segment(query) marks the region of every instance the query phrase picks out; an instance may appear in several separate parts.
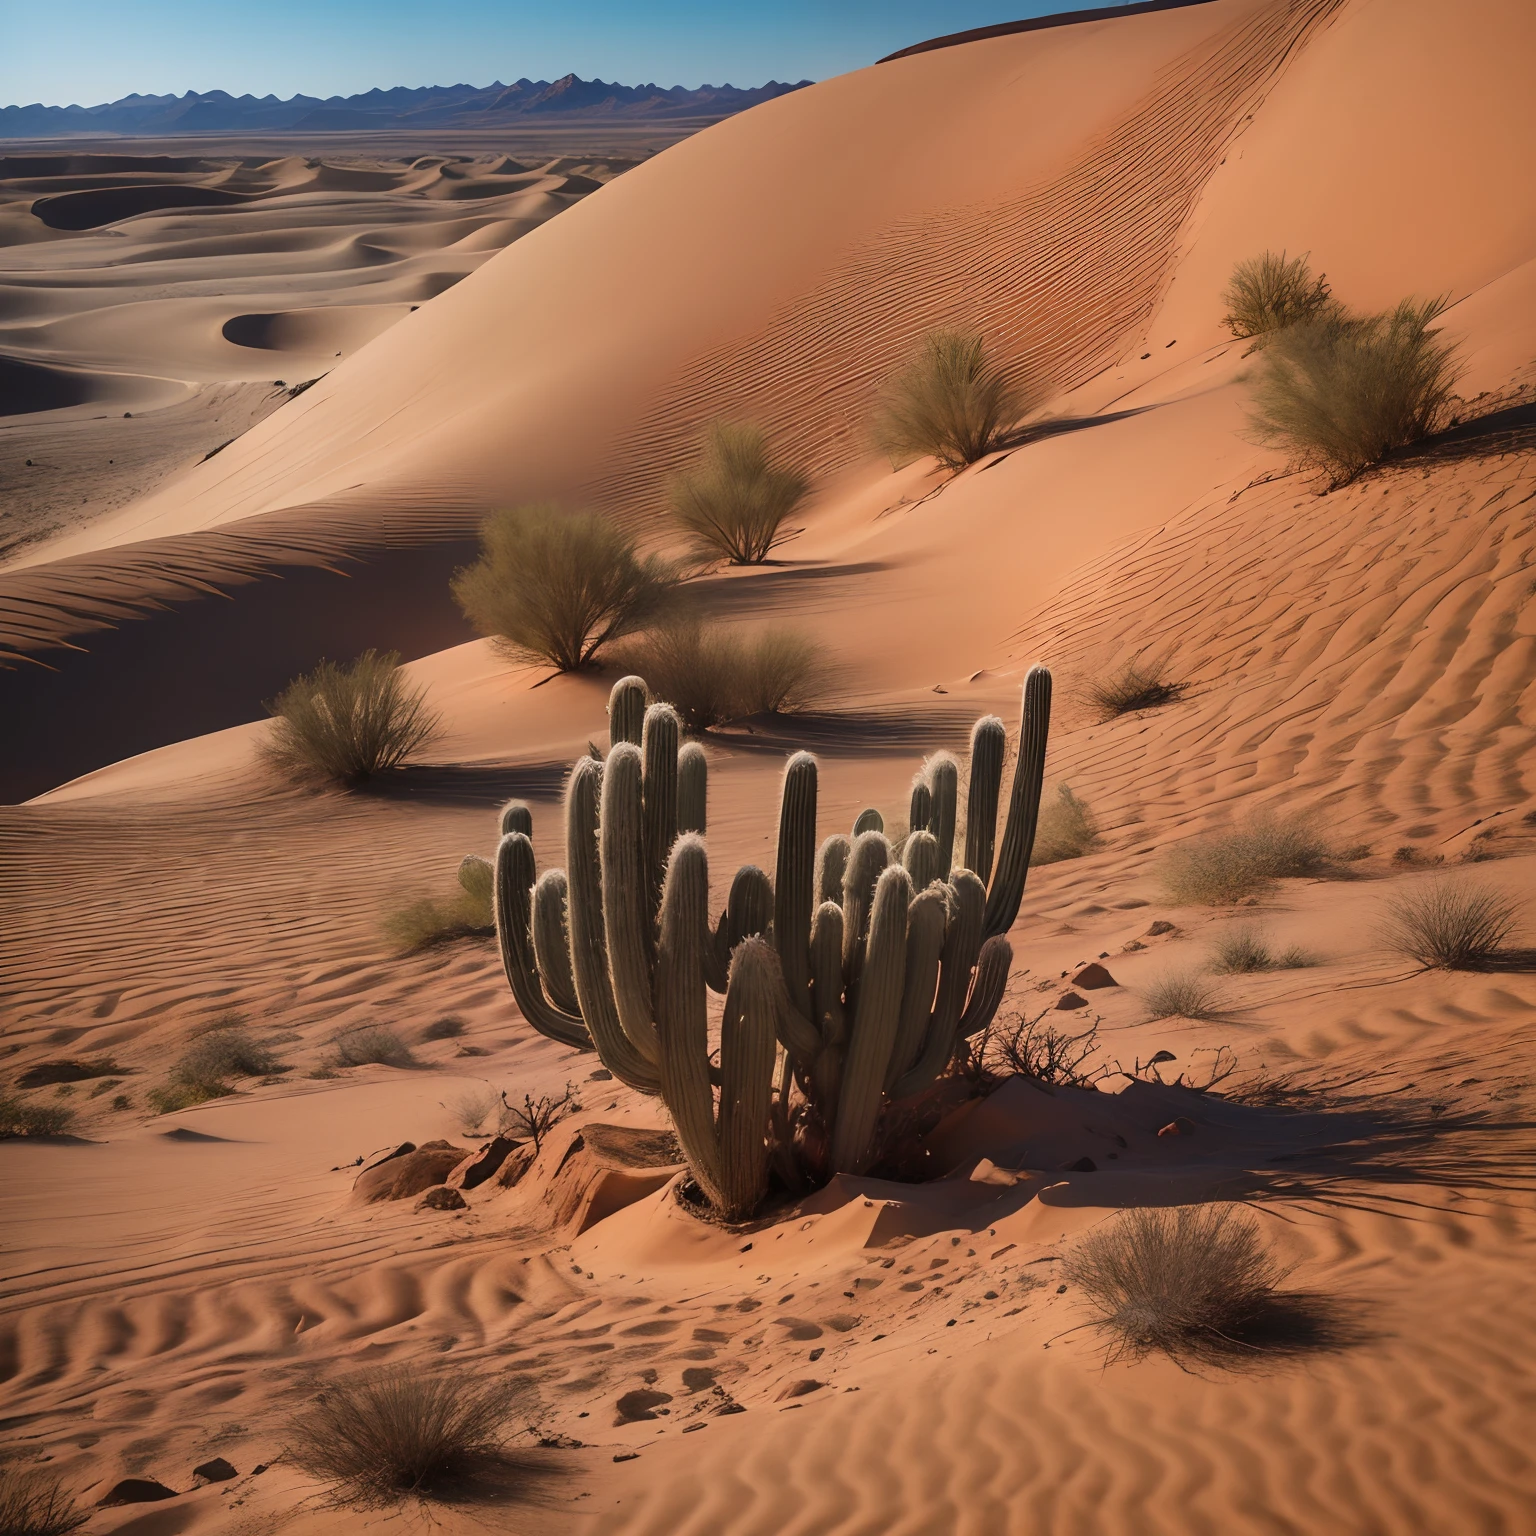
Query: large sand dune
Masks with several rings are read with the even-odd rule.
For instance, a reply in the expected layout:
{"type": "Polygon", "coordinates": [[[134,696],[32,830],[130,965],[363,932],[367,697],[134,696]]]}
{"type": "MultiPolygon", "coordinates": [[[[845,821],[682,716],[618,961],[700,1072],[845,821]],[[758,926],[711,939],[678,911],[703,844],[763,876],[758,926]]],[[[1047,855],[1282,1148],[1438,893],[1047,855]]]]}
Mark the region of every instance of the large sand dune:
{"type": "Polygon", "coordinates": [[[1536,1507],[1531,1401],[1531,970],[1424,974],[1378,944],[1384,902],[1451,866],[1527,902],[1535,883],[1536,195],[1523,171],[1522,88],[1536,59],[1536,20],[1515,0],[1464,8],[1436,0],[1213,1],[927,51],[809,89],[697,135],[584,199],[361,348],[207,464],[5,575],[6,625],[39,761],[97,770],[0,815],[5,1073],[60,1055],[116,1057],[132,1107],[75,1092],[84,1145],[0,1144],[7,1179],[0,1392],[16,1441],[97,1497],[120,1476],[157,1476],[181,1491],[206,1455],[228,1455],[243,1475],[151,1508],[101,1512],[91,1532],[304,1533],[363,1529],[277,1457],[292,1409],[339,1372],[387,1360],[519,1373],[531,1384],[525,1470],[510,1507],[446,1510],[444,1530],[1072,1536],[1518,1532],[1536,1507]],[[785,749],[805,743],[821,755],[824,832],[873,801],[899,816],[916,762],[991,709],[1013,722],[1023,669],[1043,659],[1062,680],[1048,770],[1096,811],[1099,848],[1033,872],[1017,926],[1013,1007],[1051,1008],[1079,963],[1102,956],[1120,985],[1092,996],[1104,1054],[1127,1065],[1164,1048],[1195,1075],[1225,1046],[1244,1064],[1358,1083],[1295,1108],[1258,1107],[1122,1079],[1115,1095],[1008,1086],[934,1150],[958,1175],[921,1186],[838,1179],[794,1218],[743,1236],[704,1226],[571,1141],[581,1121],[656,1127],[660,1110],[527,1029],[483,940],[397,958],[378,924],[410,895],[448,891],[461,853],[491,849],[500,799],[530,800],[540,861],[560,862],[560,767],[603,736],[606,682],[511,667],[480,640],[455,644],[443,580],[485,506],[528,495],[591,497],[662,535],[659,489],[704,420],[725,410],[757,415],[817,469],[816,501],[780,564],[700,579],[699,605],[750,626],[770,618],[814,633],[839,662],[826,711],[712,739],[710,845],[717,884],[742,861],[772,863],[772,810],[785,749]],[[1353,305],[1444,291],[1465,362],[1463,424],[1328,496],[1245,435],[1245,358],[1217,324],[1231,263],[1266,246],[1305,250],[1353,305]],[[1119,1208],[1240,1197],[1327,1319],[1317,1346],[1235,1370],[1106,1363],[1057,1267],[1068,1246],[1119,1208]],[[352,797],[291,789],[261,764],[253,698],[337,644],[399,643],[450,726],[433,762],[352,797]],[[862,434],[878,376],[926,324],[973,320],[1040,389],[1041,415],[1017,446],[954,478],[876,461],[862,434]],[[463,1139],[452,1105],[478,1084],[539,1094],[571,1080],[584,1104],[516,1189],[479,1188],[462,1215],[349,1203],[354,1160],[405,1140],[463,1139]],[[1251,909],[1176,907],[1155,874],[1162,850],[1256,808],[1309,812],[1351,856],[1345,878],[1287,881],[1251,909]],[[157,1119],[141,1106],[192,1032],[233,1008],[295,1068],[228,1101],[157,1119]],[[1224,979],[1219,1018],[1149,1021],[1142,991],[1244,920],[1312,953],[1308,968],[1224,979]],[[1167,708],[1100,723],[1078,690],[1135,655],[1163,655],[1188,690],[1167,708]],[[400,1029],[423,1066],[322,1071],[337,1031],[379,1022],[400,1029]],[[967,1177],[980,1155],[1039,1171],[1016,1184],[967,1177]],[[1184,1113],[1193,1137],[1156,1135],[1184,1113]]]}

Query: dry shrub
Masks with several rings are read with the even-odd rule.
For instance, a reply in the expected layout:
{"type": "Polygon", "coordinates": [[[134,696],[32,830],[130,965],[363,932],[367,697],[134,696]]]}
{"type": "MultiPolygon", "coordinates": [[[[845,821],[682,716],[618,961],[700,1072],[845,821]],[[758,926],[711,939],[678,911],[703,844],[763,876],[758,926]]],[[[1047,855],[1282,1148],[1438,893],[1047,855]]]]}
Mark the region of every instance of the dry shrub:
{"type": "Polygon", "coordinates": [[[496,1091],[487,1087],[479,1090],[470,1090],[459,1095],[446,1105],[462,1133],[469,1137],[481,1133],[487,1119],[494,1113],[500,1111],[504,1099],[496,1091]]]}
{"type": "Polygon", "coordinates": [[[1403,301],[1390,313],[1358,318],[1335,313],[1277,333],[1264,350],[1262,366],[1253,385],[1252,431],[1257,441],[1285,449],[1298,468],[1325,473],[1330,487],[1344,486],[1392,451],[1413,444],[1435,430],[1445,416],[1459,371],[1454,345],[1442,342],[1431,324],[1445,309],[1444,299],[1403,301]]]}
{"type": "Polygon", "coordinates": [[[1267,888],[1274,879],[1317,876],[1331,869],[1331,849],[1325,837],[1304,815],[1281,817],[1259,810],[1231,829],[1197,838],[1171,848],[1161,860],[1160,875],[1169,895],[1179,903],[1217,905],[1233,903],[1267,888]]]}
{"type": "Polygon", "coordinates": [[[426,1373],[418,1367],[400,1366],[330,1385],[292,1422],[293,1440],[284,1455],[303,1471],[332,1486],[338,1501],[381,1506],[411,1495],[428,1496],[449,1491],[498,1454],[504,1443],[507,1425],[518,1405],[518,1392],[503,1380],[464,1373],[426,1373]]]}
{"type": "Polygon", "coordinates": [[[1266,1251],[1256,1224],[1234,1206],[1126,1210],[1087,1234],[1067,1256],[1062,1271],[1067,1282],[1078,1287],[1096,1312],[1093,1325],[1109,1337],[1111,1358],[1139,1358],[1156,1349],[1178,1356],[1219,1353],[1249,1345],[1277,1310],[1277,1287],[1289,1272],[1266,1251]]]}
{"type": "Polygon", "coordinates": [[[810,480],[797,470],[775,467],[769,459],[765,434],[760,427],[745,423],[718,422],[712,425],[705,440],[701,465],[676,479],[672,491],[674,517],[694,538],[702,554],[712,558],[722,556],[734,564],[762,564],[776,545],[789,536],[782,525],[810,490],[810,480]]]}
{"type": "Polygon", "coordinates": [[[1212,1020],[1220,1017],[1222,1001],[1218,988],[1195,971],[1171,971],[1153,979],[1143,991],[1142,997],[1152,1019],[1180,1017],[1192,1020],[1212,1020]]]}
{"type": "Polygon", "coordinates": [[[1261,347],[1272,334],[1337,311],[1324,275],[1313,277],[1305,254],[1294,259],[1270,251],[1238,263],[1222,299],[1228,310],[1221,322],[1236,339],[1254,339],[1254,349],[1261,347]]]}
{"type": "Polygon", "coordinates": [[[37,1469],[0,1464],[0,1532],[5,1536],[65,1536],[86,1523],[90,1517],[90,1511],[80,1509],[58,1475],[37,1469]]]}
{"type": "Polygon", "coordinates": [[[626,644],[614,656],[615,665],[644,677],[654,698],[673,704],[688,731],[695,734],[731,720],[757,714],[783,714],[805,709],[817,699],[826,670],[824,652],[814,641],[793,631],[772,628],[744,638],[727,625],[680,618],[626,644]]]}
{"type": "Polygon", "coordinates": [[[1046,1022],[1047,1010],[1031,1019],[1018,1015],[998,1019],[970,1043],[970,1056],[988,1085],[1013,1076],[1024,1076],[1046,1084],[1090,1088],[1102,1074],[1102,1068],[1085,1070],[1086,1064],[1099,1053],[1096,1022],[1075,1035],[1046,1022]]]}
{"type": "Polygon", "coordinates": [[[1092,850],[1099,840],[1097,822],[1087,805],[1065,784],[1060,784],[1054,799],[1045,800],[1040,810],[1035,841],[1030,860],[1032,866],[1045,865],[1079,857],[1092,850]]]}
{"type": "Polygon", "coordinates": [[[423,1041],[434,1041],[461,1037],[465,1031],[464,1019],[456,1015],[447,1015],[436,1020],[424,1029],[421,1037],[423,1041]]]}
{"type": "Polygon", "coordinates": [[[235,1093],[229,1082],[230,1077],[262,1077],[285,1070],[272,1050],[253,1038],[234,1014],[223,1016],[197,1037],[173,1067],[167,1083],[150,1090],[147,1096],[151,1107],[159,1114],[171,1113],[235,1093]]]}
{"type": "Polygon", "coordinates": [[[0,1092],[0,1139],[54,1136],[64,1134],[74,1117],[74,1110],[59,1105],[34,1103],[14,1094],[0,1092]]]}
{"type": "Polygon", "coordinates": [[[1242,925],[1218,934],[1212,948],[1212,970],[1220,974],[1244,974],[1305,967],[1315,963],[1306,951],[1295,945],[1277,953],[1272,949],[1261,928],[1254,925],[1242,925]]]}
{"type": "Polygon", "coordinates": [[[1437,878],[1404,891],[1388,900],[1379,935],[1384,946],[1429,967],[1453,970],[1479,970],[1496,964],[1506,955],[1520,925],[1521,905],[1497,889],[1468,878],[1452,877],[1437,878]]]}
{"type": "Polygon", "coordinates": [[[553,1127],[568,1114],[580,1109],[575,1087],[568,1082],[561,1096],[543,1095],[536,1099],[525,1093],[522,1104],[514,1104],[507,1100],[504,1091],[501,1095],[502,1110],[499,1119],[499,1132],[532,1142],[536,1154],[540,1150],[544,1138],[553,1127]]]}
{"type": "Polygon", "coordinates": [[[467,893],[461,892],[444,899],[426,897],[420,898],[389,914],[383,919],[383,929],[388,940],[404,954],[461,938],[485,936],[494,932],[494,921],[483,904],[467,893]]]}
{"type": "Polygon", "coordinates": [[[495,512],[482,527],[480,560],[456,573],[451,587],[462,610],[481,634],[496,638],[508,656],[525,663],[547,662],[564,673],[591,666],[602,647],[651,623],[670,601],[679,577],[674,565],[656,556],[640,556],[636,540],[610,519],[592,511],[570,511],[544,503],[495,512]]]}
{"type": "Polygon", "coordinates": [[[401,1068],[415,1067],[416,1059],[405,1041],[391,1027],[374,1025],[358,1027],[338,1034],[333,1041],[334,1065],[344,1067],[377,1064],[401,1068]]]}
{"type": "Polygon", "coordinates": [[[936,457],[947,469],[959,470],[998,448],[1024,412],[1022,397],[988,358],[979,332],[942,329],[926,334],[908,364],[886,383],[875,429],[876,443],[898,467],[926,456],[936,457]]]}
{"type": "Polygon", "coordinates": [[[315,671],[299,678],[266,707],[276,720],[264,749],[269,759],[286,772],[318,776],[343,784],[354,784],[397,767],[435,739],[440,731],[440,718],[426,707],[424,690],[409,688],[398,665],[398,652],[379,653],[369,649],[347,667],[323,660],[315,671]]]}
{"type": "Polygon", "coordinates": [[[1165,659],[1147,660],[1137,658],[1130,661],[1107,677],[1091,680],[1082,690],[1084,699],[1098,714],[1102,723],[1124,714],[1155,708],[1177,701],[1190,685],[1186,682],[1174,682],[1167,676],[1168,663],[1165,659]]]}

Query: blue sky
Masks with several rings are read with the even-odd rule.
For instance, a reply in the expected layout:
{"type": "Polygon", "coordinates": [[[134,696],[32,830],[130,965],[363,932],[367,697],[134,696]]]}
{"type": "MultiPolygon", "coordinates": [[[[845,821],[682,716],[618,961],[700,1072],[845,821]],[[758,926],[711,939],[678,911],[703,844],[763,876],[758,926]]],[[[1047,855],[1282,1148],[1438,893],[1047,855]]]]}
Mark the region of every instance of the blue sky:
{"type": "Polygon", "coordinates": [[[1076,8],[1094,0],[538,0],[189,0],[0,0],[5,43],[0,48],[0,104],[93,104],[136,92],[160,94],[220,88],[238,94],[350,94],[375,86],[490,83],[492,79],[555,78],[567,72],[626,83],[757,85],[768,79],[819,79],[862,66],[900,47],[943,33],[1076,8]]]}

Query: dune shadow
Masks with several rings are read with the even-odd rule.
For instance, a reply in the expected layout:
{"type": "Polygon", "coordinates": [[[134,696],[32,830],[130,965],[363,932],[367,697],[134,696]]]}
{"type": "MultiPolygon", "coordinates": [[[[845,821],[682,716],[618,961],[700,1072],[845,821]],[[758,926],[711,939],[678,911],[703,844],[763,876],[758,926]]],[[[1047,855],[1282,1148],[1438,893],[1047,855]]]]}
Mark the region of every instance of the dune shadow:
{"type": "Polygon", "coordinates": [[[944,746],[964,746],[976,712],[960,705],[923,709],[882,708],[850,711],[797,712],[793,714],[752,716],[732,723],[730,727],[706,733],[708,741],[747,752],[782,753],[808,749],[828,756],[898,754],[944,746]]]}
{"type": "Polygon", "coordinates": [[[1034,443],[1131,418],[1158,408],[1155,404],[1089,416],[1052,418],[1022,425],[1006,435],[999,444],[1000,451],[1007,453],[1034,443]]]}
{"type": "Polygon", "coordinates": [[[509,1448],[468,1461],[452,1478],[442,1480],[433,1486],[430,1501],[451,1506],[513,1506],[569,1510],[574,1467],[570,1462],[536,1448],[509,1448]]]}
{"type": "Polygon", "coordinates": [[[1477,458],[1493,457],[1536,450],[1536,400],[1494,410],[1424,439],[1391,455],[1382,468],[1410,464],[1452,463],[1477,458]]]}
{"type": "Polygon", "coordinates": [[[561,795],[569,768],[567,761],[530,764],[500,765],[421,764],[403,767],[371,778],[357,786],[356,793],[383,799],[423,801],[441,805],[476,807],[495,806],[513,797],[552,801],[561,795]]]}

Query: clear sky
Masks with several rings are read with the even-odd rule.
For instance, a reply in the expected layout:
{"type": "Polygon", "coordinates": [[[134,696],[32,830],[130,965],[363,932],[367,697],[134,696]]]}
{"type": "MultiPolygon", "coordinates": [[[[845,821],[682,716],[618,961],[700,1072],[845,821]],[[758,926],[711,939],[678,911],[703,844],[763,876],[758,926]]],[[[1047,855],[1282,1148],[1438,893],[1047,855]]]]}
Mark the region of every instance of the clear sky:
{"type": "Polygon", "coordinates": [[[494,79],[556,78],[568,72],[625,83],[758,85],[768,80],[820,79],[861,66],[904,46],[943,33],[1077,8],[1107,0],[537,0],[138,0],[0,0],[0,104],[94,104],[137,92],[158,94],[223,89],[235,94],[348,95],[376,86],[487,85],[494,79]]]}

